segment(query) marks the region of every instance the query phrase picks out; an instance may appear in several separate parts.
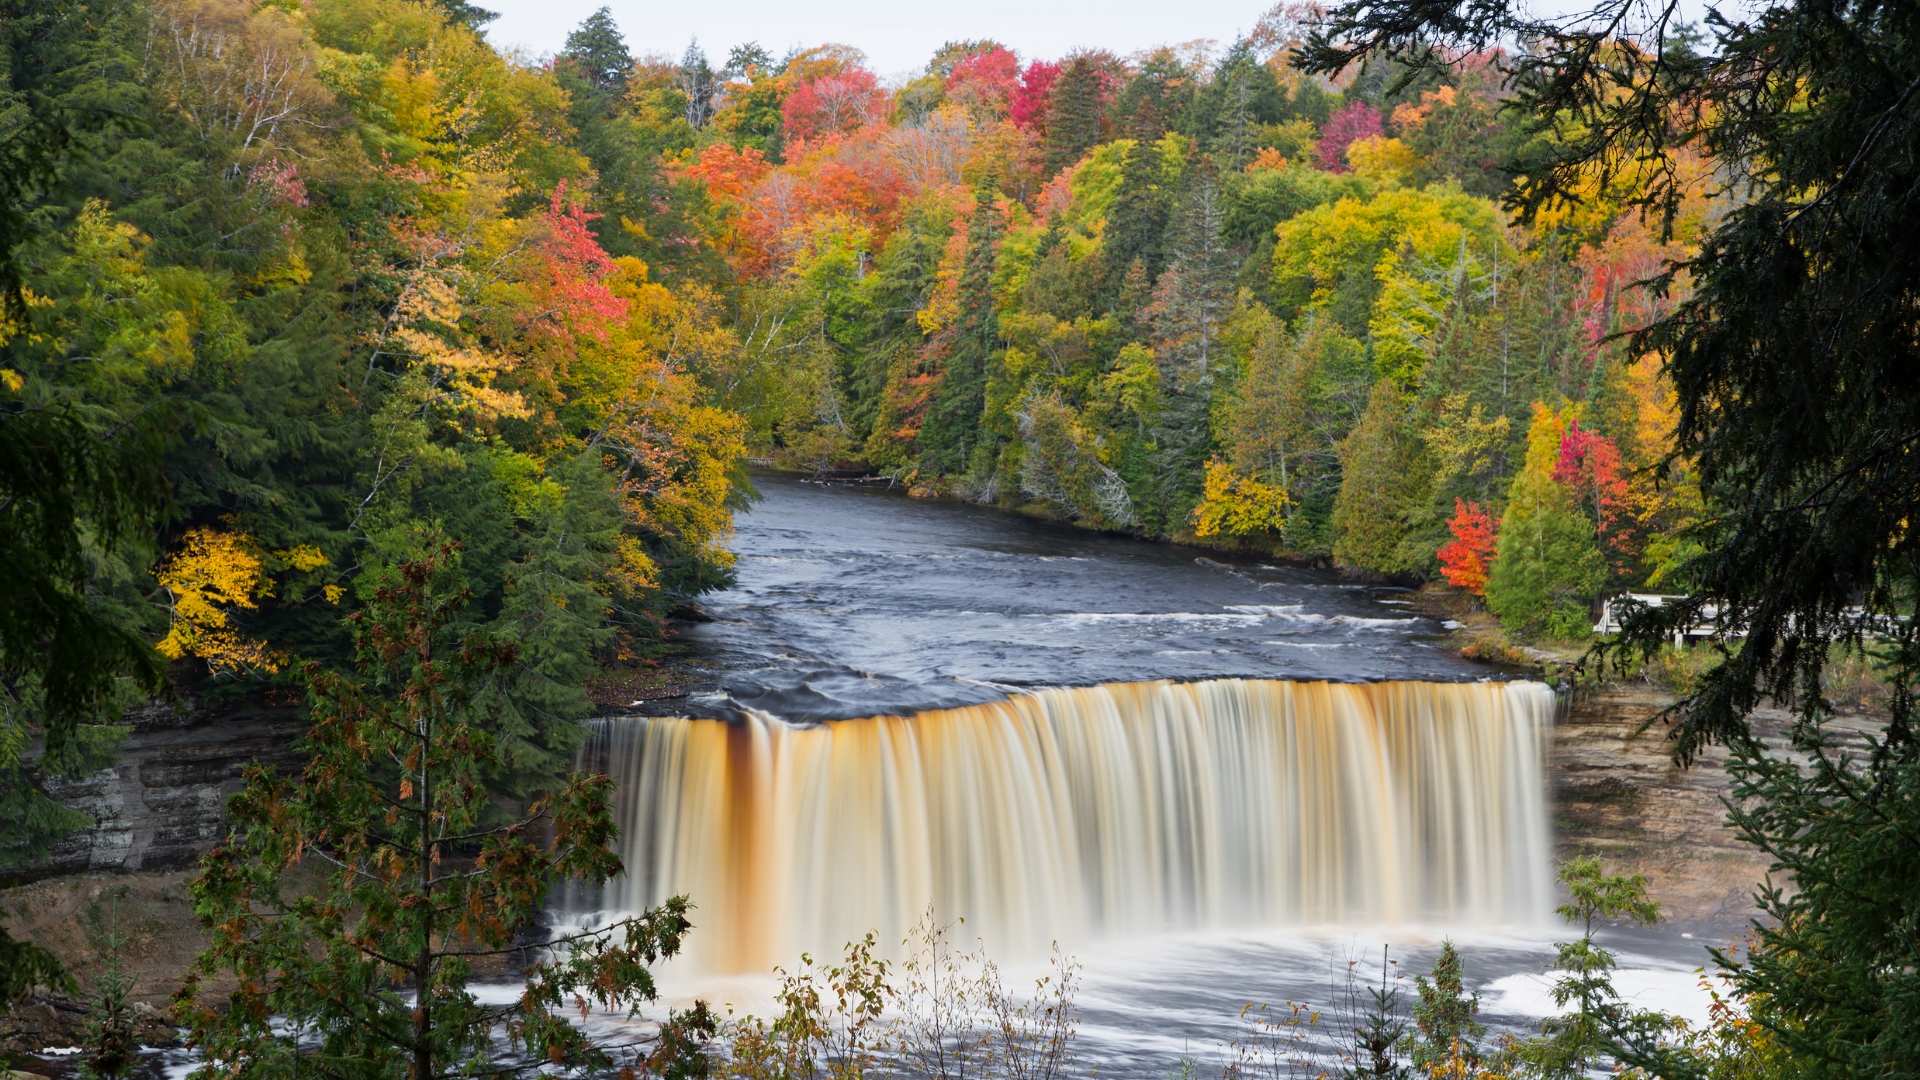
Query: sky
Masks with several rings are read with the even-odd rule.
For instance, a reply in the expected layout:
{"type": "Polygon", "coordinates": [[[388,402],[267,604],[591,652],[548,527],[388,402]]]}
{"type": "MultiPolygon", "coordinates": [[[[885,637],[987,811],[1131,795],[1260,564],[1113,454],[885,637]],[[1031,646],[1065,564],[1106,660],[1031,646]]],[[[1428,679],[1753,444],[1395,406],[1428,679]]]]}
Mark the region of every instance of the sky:
{"type": "Polygon", "coordinates": [[[841,43],[866,51],[870,68],[885,79],[919,69],[944,42],[992,37],[1027,59],[1055,59],[1080,46],[1108,49],[1122,56],[1143,49],[1213,37],[1224,45],[1251,28],[1273,0],[950,0],[934,4],[905,0],[645,0],[475,0],[502,17],[486,26],[488,40],[501,47],[518,46],[537,56],[559,51],[568,33],[603,4],[610,9],[635,55],[662,52],[678,57],[695,37],[717,68],[733,45],[755,40],[777,58],[793,46],[841,43]]]}
{"type": "MultiPolygon", "coordinates": [[[[885,81],[901,80],[921,67],[945,42],[991,38],[1009,46],[1024,59],[1056,59],[1079,47],[1104,48],[1122,56],[1159,46],[1213,38],[1223,48],[1251,28],[1275,0],[846,0],[473,0],[501,17],[484,28],[495,46],[522,48],[536,57],[558,52],[570,31],[602,5],[609,7],[635,56],[662,52],[678,59],[695,38],[717,69],[733,46],[754,40],[777,58],[792,48],[836,42],[865,51],[869,67],[885,81]]],[[[1596,0],[1532,0],[1524,5],[1536,14],[1557,15],[1590,10],[1596,0]]],[[[1701,19],[1707,0],[1680,0],[1686,18],[1701,19]]],[[[1721,8],[1732,16],[1753,5],[1754,0],[1721,0],[1721,8]]]]}

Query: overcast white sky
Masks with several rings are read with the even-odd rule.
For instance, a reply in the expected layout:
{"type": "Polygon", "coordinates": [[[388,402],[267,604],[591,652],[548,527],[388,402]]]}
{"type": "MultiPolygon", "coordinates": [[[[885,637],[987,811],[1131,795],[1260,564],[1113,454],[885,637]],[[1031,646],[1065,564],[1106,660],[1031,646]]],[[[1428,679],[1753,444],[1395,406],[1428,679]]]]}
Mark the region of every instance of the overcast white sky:
{"type": "MultiPolygon", "coordinates": [[[[777,58],[791,47],[836,43],[850,45],[868,53],[870,67],[885,80],[919,69],[946,41],[992,38],[1012,47],[1023,59],[1057,59],[1077,47],[1105,48],[1123,56],[1145,49],[1210,37],[1225,45],[1252,28],[1272,0],[826,0],[473,0],[502,16],[484,29],[497,46],[522,47],[537,57],[559,51],[570,31],[602,5],[609,6],[635,55],[662,52],[678,57],[696,36],[716,68],[734,45],[755,40],[777,58]]],[[[1589,11],[1596,0],[1535,0],[1527,6],[1537,14],[1589,11]]],[[[1699,20],[1708,0],[1683,0],[1682,11],[1699,20]]],[[[1751,5],[1754,0],[1718,0],[1730,16],[1751,5]]]]}
{"type": "Polygon", "coordinates": [[[1056,58],[1079,46],[1106,48],[1123,55],[1145,48],[1211,37],[1226,43],[1250,28],[1273,0],[940,0],[683,0],[475,0],[482,7],[501,12],[501,18],[485,27],[489,40],[500,46],[521,46],[537,55],[558,51],[570,31],[604,3],[612,12],[634,53],[666,52],[678,57],[695,36],[717,68],[733,45],[755,40],[777,57],[793,45],[847,44],[867,52],[872,70],[886,78],[919,68],[945,41],[991,37],[1008,45],[1025,58],[1056,58]]]}

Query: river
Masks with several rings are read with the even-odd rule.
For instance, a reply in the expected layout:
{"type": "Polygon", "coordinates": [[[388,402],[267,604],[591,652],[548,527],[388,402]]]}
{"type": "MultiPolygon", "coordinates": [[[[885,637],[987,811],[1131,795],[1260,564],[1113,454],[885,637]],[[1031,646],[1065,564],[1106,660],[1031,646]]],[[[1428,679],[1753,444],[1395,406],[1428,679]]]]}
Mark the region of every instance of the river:
{"type": "MultiPolygon", "coordinates": [[[[931,900],[989,930],[1012,914],[1069,950],[1082,966],[1080,1062],[1106,1076],[1159,1077],[1188,1055],[1209,1075],[1226,1062],[1248,1004],[1337,1004],[1348,969],[1376,978],[1387,945],[1390,975],[1424,973],[1444,938],[1454,938],[1493,1029],[1525,1035],[1553,1008],[1546,989],[1555,940],[1569,935],[1552,916],[1544,803],[1537,738],[1447,758],[1430,749],[1362,765],[1442,793],[1413,799],[1367,787],[1337,760],[1318,809],[1277,803],[1265,793],[1313,783],[1289,758],[1265,773],[1269,783],[1233,784],[1215,774],[1243,766],[1244,744],[1221,738],[1210,750],[1181,750],[1233,724],[1296,724],[1315,708],[1288,696],[1273,718],[1212,715],[1169,687],[1144,692],[1143,715],[1112,719],[1112,707],[1075,706],[1050,688],[1241,680],[1400,684],[1497,682],[1511,677],[1438,648],[1443,627],[1416,611],[1404,590],[1298,566],[1088,532],[977,506],[909,498],[885,485],[821,483],[761,473],[761,499],[737,523],[738,585],[701,603],[711,620],[685,631],[691,663],[709,672],[711,689],[646,711],[728,722],[710,729],[682,720],[621,720],[634,759],[610,766],[622,777],[630,882],[578,907],[608,915],[678,891],[705,892],[708,941],[723,943],[665,970],[663,985],[682,1002],[698,995],[762,1016],[773,1006],[769,956],[791,969],[803,945],[823,960],[856,923],[898,940],[902,915],[931,900]],[[1242,871],[1267,856],[1234,816],[1286,818],[1275,834],[1348,836],[1333,872],[1336,909],[1292,903],[1290,876],[1330,876],[1294,855],[1260,876],[1242,871]],[[1122,777],[1115,807],[1085,808],[1110,763],[1078,764],[1060,740],[1094,716],[1127,729],[1136,773],[1180,773],[1176,781],[1122,777]],[[1160,854],[1117,878],[1109,850],[1097,874],[1081,864],[1126,826],[1129,842],[1160,854]],[[1112,914],[1141,892],[1182,895],[1131,922],[1112,914]],[[1400,817],[1355,824],[1369,803],[1398,801],[1400,817]],[[699,732],[712,730],[714,771],[697,775],[699,732]],[[1196,901],[1192,878],[1222,879],[1226,896],[1196,901]],[[1066,883],[1033,883],[1051,859],[1070,864],[1066,883]],[[958,787],[963,795],[900,799],[902,789],[958,787]],[[1429,887],[1436,873],[1466,879],[1446,896],[1429,887]],[[1021,847],[1029,834],[1058,841],[1037,856],[1021,847]],[[1021,783],[982,787],[978,776],[998,770],[1021,783]],[[1149,804],[1144,827],[1126,816],[1129,803],[1149,804]],[[1518,783],[1525,798],[1491,797],[1518,783]],[[741,800],[761,800],[743,825],[741,800]],[[910,718],[881,729],[875,715],[910,718]]],[[[1618,986],[1637,1005],[1703,1018],[1707,999],[1698,987],[1705,943],[1678,934],[1607,927],[1601,938],[1622,955],[1618,986]]],[[[1383,746],[1414,725],[1459,730],[1457,698],[1433,689],[1420,717],[1373,715],[1349,693],[1334,730],[1377,724],[1383,746]]],[[[1014,986],[1045,972],[1030,943],[999,956],[1014,986]]]]}
{"type": "Polygon", "coordinates": [[[820,483],[764,472],[754,477],[762,498],[738,522],[738,586],[701,602],[714,621],[691,627],[684,636],[698,662],[723,672],[724,690],[673,704],[687,715],[732,717],[744,705],[797,721],[833,720],[972,704],[1001,697],[1010,690],[1158,679],[1248,678],[1359,681],[1391,679],[1450,681],[1488,678],[1491,672],[1432,646],[1442,627],[1414,611],[1404,589],[1351,581],[1329,572],[1083,530],[964,503],[912,499],[885,484],[820,483]]]}

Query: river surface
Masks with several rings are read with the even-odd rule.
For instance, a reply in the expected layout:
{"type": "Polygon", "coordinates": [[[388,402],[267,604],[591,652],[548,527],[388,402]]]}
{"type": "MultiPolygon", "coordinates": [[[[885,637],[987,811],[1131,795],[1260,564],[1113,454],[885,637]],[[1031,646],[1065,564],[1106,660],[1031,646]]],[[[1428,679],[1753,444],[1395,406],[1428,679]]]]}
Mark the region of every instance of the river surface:
{"type": "MultiPolygon", "coordinates": [[[[1415,611],[1405,589],[1348,580],[1337,573],[1086,531],[962,503],[910,499],[885,485],[808,482],[784,475],[758,474],[759,502],[737,520],[738,585],[701,603],[712,619],[684,635],[695,659],[719,672],[720,689],[662,705],[683,716],[733,717],[746,706],[802,723],[970,705],[1034,688],[1157,679],[1470,680],[1512,677],[1439,648],[1443,626],[1415,611]]],[[[1080,1068],[1115,1077],[1163,1077],[1187,1056],[1203,1075],[1217,1075],[1248,1035],[1243,1007],[1304,1002],[1329,1010],[1321,1028],[1336,1027],[1349,969],[1377,979],[1383,945],[1392,948],[1386,968],[1406,997],[1449,935],[1461,947],[1468,986],[1482,994],[1482,1017],[1494,1031],[1526,1036],[1554,1009],[1548,992],[1554,940],[1572,936],[1546,921],[1505,931],[1437,926],[1327,927],[1137,936],[1077,947],[1080,1068]]],[[[1601,936],[1620,956],[1619,989],[1637,1005],[1704,1020],[1709,999],[1699,987],[1707,942],[1675,933],[1609,928],[1601,936]]],[[[774,1010],[772,978],[713,981],[681,977],[668,966],[662,987],[684,1002],[697,995],[763,1016],[774,1010]]],[[[1031,985],[1045,966],[1004,957],[1008,985],[1031,985]]]]}
{"type": "Polygon", "coordinates": [[[746,705],[796,721],[834,720],[980,703],[1019,689],[1155,679],[1255,678],[1354,681],[1393,679],[1452,681],[1501,676],[1431,645],[1442,626],[1414,611],[1404,589],[1347,580],[1334,573],[1091,532],[961,503],[908,499],[902,489],[873,484],[816,483],[764,472],[754,477],[763,498],[737,520],[738,586],[701,601],[712,620],[684,634],[698,661],[722,669],[722,688],[669,706],[684,715],[727,717],[746,705]]]}

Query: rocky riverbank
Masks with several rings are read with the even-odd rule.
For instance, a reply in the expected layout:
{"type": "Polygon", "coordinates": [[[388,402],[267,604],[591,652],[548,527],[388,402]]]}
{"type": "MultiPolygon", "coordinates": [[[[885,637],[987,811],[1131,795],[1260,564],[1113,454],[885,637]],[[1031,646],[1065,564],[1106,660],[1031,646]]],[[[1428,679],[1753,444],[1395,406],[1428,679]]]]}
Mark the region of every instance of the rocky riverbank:
{"type": "Polygon", "coordinates": [[[1719,753],[1709,753],[1688,770],[1674,766],[1664,724],[1636,735],[1636,729],[1675,700],[1670,693],[1637,681],[1611,684],[1574,702],[1555,726],[1549,770],[1558,857],[1599,855],[1611,871],[1644,873],[1669,922],[1682,930],[1728,931],[1743,924],[1753,915],[1752,891],[1766,874],[1767,859],[1739,841],[1725,825],[1722,801],[1730,786],[1719,753]]]}

